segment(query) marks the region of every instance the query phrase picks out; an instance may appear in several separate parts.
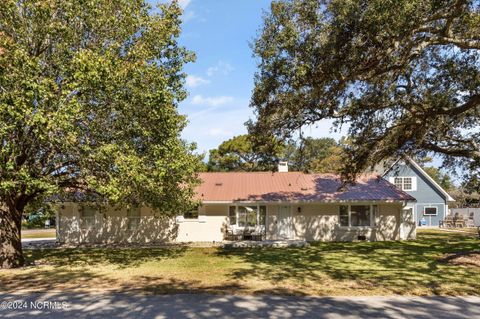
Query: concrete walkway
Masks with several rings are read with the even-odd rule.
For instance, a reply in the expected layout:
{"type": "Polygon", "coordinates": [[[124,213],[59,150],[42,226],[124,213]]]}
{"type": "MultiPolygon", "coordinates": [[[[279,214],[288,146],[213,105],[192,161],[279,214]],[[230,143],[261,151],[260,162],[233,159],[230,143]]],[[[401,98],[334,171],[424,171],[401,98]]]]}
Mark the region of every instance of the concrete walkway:
{"type": "Polygon", "coordinates": [[[437,319],[450,318],[480,318],[480,297],[311,297],[275,296],[222,296],[195,294],[189,295],[137,295],[116,293],[112,294],[86,294],[74,293],[20,294],[0,294],[0,318],[146,318],[326,318],[330,319],[369,318],[418,318],[422,319],[433,318],[437,319]]]}

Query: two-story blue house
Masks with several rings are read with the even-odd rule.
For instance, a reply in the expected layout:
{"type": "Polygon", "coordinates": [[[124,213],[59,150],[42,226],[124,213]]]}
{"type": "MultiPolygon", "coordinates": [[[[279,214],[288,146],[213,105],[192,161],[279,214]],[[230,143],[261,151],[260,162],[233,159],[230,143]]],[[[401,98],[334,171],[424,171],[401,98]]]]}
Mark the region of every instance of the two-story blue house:
{"type": "Polygon", "coordinates": [[[415,161],[407,157],[406,158],[395,161],[393,165],[384,172],[382,177],[418,200],[410,204],[416,221],[417,226],[439,226],[440,221],[444,219],[448,213],[448,203],[455,201],[448,193],[425,172],[415,161]]]}

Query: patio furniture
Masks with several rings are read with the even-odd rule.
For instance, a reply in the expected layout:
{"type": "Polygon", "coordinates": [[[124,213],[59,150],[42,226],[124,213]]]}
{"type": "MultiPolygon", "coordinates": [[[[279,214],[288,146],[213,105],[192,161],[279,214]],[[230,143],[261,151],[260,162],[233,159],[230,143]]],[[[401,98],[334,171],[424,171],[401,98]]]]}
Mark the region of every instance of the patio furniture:
{"type": "Polygon", "coordinates": [[[453,218],[453,225],[457,228],[461,228],[465,227],[465,218],[464,220],[463,215],[458,214],[460,213],[455,213],[455,216],[453,218]]]}
{"type": "Polygon", "coordinates": [[[465,220],[462,215],[457,215],[456,213],[456,218],[454,218],[454,225],[455,227],[462,228],[466,226],[465,220]]]}
{"type": "Polygon", "coordinates": [[[246,240],[253,240],[253,235],[252,237],[253,230],[246,228],[245,228],[243,232],[243,238],[241,239],[246,240]]]}
{"type": "Polygon", "coordinates": [[[442,226],[446,228],[450,228],[454,227],[454,222],[452,216],[447,216],[442,222],[442,226]]]}
{"type": "Polygon", "coordinates": [[[475,227],[475,224],[473,219],[467,219],[465,225],[466,223],[466,227],[475,227]]]}
{"type": "Polygon", "coordinates": [[[231,241],[235,241],[242,240],[243,236],[243,232],[241,232],[238,230],[230,228],[227,228],[225,234],[225,240],[231,241]]]}
{"type": "Polygon", "coordinates": [[[252,240],[255,241],[260,241],[264,239],[265,231],[265,227],[261,225],[256,225],[254,229],[252,233],[251,232],[252,240]]]}
{"type": "Polygon", "coordinates": [[[472,211],[469,215],[469,216],[466,222],[466,227],[475,227],[474,217],[474,213],[472,211]]]}
{"type": "Polygon", "coordinates": [[[227,228],[225,232],[225,240],[232,241],[236,240],[235,239],[235,235],[233,229],[229,229],[227,228]]]}

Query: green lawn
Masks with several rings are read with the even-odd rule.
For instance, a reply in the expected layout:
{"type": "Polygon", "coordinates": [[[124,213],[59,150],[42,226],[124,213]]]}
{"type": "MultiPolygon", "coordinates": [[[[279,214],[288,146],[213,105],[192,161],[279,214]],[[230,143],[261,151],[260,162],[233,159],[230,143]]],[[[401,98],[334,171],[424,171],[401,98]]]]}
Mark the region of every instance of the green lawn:
{"type": "Polygon", "coordinates": [[[40,238],[55,238],[56,236],[56,230],[54,229],[30,229],[26,230],[22,230],[22,232],[21,237],[25,239],[40,238]]]}
{"type": "Polygon", "coordinates": [[[26,250],[28,261],[34,265],[24,269],[0,271],[0,286],[9,292],[22,289],[35,290],[99,290],[139,291],[150,293],[167,293],[180,292],[297,294],[316,295],[377,295],[400,294],[429,295],[455,295],[480,294],[480,268],[454,265],[441,260],[447,253],[474,251],[480,250],[480,240],[465,234],[427,230],[419,231],[418,240],[401,242],[343,243],[318,243],[305,248],[236,249],[179,247],[164,249],[157,248],[135,249],[72,249],[26,250]]]}

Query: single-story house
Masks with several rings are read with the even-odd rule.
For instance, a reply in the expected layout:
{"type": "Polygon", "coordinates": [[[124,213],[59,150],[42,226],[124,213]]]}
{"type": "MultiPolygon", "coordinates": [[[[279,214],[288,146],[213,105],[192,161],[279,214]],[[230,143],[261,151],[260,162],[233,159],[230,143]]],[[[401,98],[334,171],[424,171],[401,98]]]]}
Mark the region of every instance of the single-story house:
{"type": "Polygon", "coordinates": [[[57,237],[60,242],[70,243],[161,242],[220,242],[240,234],[246,234],[253,238],[270,240],[291,239],[311,241],[346,241],[367,240],[372,241],[413,239],[416,235],[415,222],[411,205],[415,198],[378,176],[370,174],[360,176],[355,185],[348,186],[346,190],[340,191],[341,181],[337,175],[329,174],[307,174],[299,172],[289,172],[282,169],[278,172],[244,172],[200,173],[201,184],[196,188],[196,193],[202,204],[195,210],[181,213],[175,218],[158,216],[147,207],[119,210],[109,208],[98,211],[90,206],[69,202],[58,205],[57,218],[57,237]]]}

